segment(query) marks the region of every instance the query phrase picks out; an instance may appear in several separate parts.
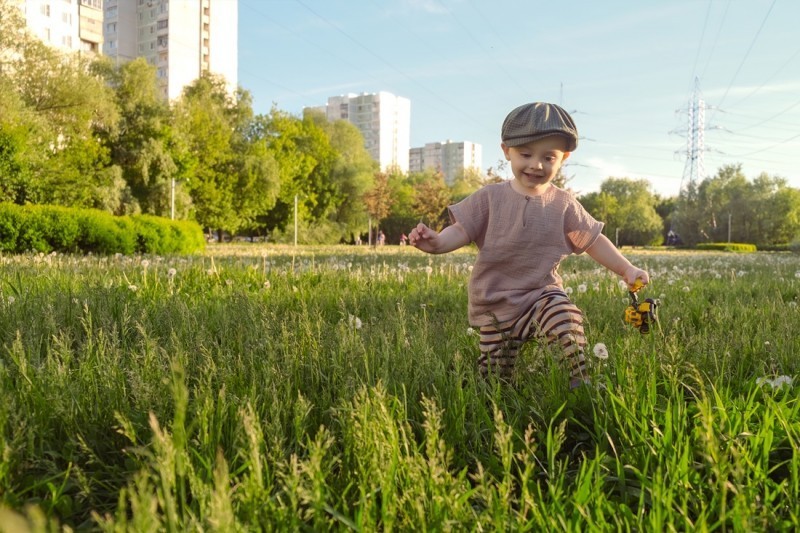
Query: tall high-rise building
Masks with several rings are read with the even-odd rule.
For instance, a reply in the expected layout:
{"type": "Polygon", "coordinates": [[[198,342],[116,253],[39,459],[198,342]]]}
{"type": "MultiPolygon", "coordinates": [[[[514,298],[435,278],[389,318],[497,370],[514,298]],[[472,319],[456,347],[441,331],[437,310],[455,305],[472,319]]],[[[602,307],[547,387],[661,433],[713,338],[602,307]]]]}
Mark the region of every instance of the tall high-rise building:
{"type": "Polygon", "coordinates": [[[373,158],[379,162],[382,171],[396,169],[402,172],[408,172],[409,166],[410,132],[410,100],[387,92],[382,91],[377,93],[349,94],[329,98],[324,111],[329,121],[344,119],[355,125],[361,132],[365,141],[365,147],[373,158]]]}
{"type": "Polygon", "coordinates": [[[449,140],[443,143],[439,142],[428,143],[423,147],[415,147],[410,150],[410,172],[421,172],[425,170],[434,170],[442,173],[446,183],[450,185],[463,174],[464,170],[471,169],[480,171],[482,164],[482,145],[466,141],[462,142],[453,142],[449,140]]]}
{"type": "Polygon", "coordinates": [[[141,56],[157,68],[157,75],[162,96],[168,99],[178,98],[185,87],[207,71],[224,77],[230,93],[236,89],[238,82],[237,72],[238,66],[238,0],[104,0],[104,38],[103,53],[121,63],[141,56]]]}
{"type": "Polygon", "coordinates": [[[46,44],[63,51],[80,51],[96,53],[100,53],[103,41],[102,26],[102,0],[15,0],[22,12],[29,30],[46,44]]]}

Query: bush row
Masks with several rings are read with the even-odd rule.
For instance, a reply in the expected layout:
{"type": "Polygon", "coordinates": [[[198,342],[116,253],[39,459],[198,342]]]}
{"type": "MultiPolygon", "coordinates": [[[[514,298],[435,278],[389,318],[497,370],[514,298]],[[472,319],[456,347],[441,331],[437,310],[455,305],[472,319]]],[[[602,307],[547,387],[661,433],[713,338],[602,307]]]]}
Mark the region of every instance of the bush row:
{"type": "Polygon", "coordinates": [[[755,244],[741,243],[698,243],[695,249],[702,250],[721,251],[745,253],[757,252],[757,248],[755,244]]]}
{"type": "Polygon", "coordinates": [[[128,254],[140,253],[159,254],[185,254],[204,250],[205,244],[202,228],[197,223],[189,221],[175,221],[150,215],[114,216],[106,212],[92,209],[79,209],[45,205],[28,205],[24,206],[8,203],[0,203],[0,252],[20,253],[32,251],[48,253],[54,251],[67,253],[128,254]]]}

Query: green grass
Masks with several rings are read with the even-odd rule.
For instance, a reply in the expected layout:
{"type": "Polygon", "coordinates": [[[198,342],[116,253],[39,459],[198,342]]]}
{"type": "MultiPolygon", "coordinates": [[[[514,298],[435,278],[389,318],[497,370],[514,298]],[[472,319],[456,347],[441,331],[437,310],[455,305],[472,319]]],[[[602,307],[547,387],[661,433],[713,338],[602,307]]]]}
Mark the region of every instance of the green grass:
{"type": "Polygon", "coordinates": [[[259,530],[431,530],[796,530],[800,525],[800,412],[795,385],[774,388],[766,379],[798,375],[800,257],[787,254],[631,253],[654,279],[642,295],[661,299],[660,323],[645,337],[623,323],[627,295],[616,279],[585,257],[570,258],[561,268],[573,299],[586,315],[588,342],[607,345],[609,359],[590,358],[594,385],[569,392],[565,372],[545,347],[530,344],[522,351],[513,385],[481,380],[476,373],[477,337],[466,324],[466,289],[473,252],[434,256],[398,247],[269,248],[229,245],[192,257],[142,257],[0,256],[0,526],[17,521],[36,531],[64,526],[108,531],[259,530]]]}

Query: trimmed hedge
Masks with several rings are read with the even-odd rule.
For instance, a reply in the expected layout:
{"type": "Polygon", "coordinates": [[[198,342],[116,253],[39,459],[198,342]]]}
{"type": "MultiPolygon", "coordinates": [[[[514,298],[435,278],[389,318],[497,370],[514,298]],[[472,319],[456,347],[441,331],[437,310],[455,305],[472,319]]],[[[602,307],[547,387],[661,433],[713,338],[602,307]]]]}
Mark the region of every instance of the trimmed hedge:
{"type": "Polygon", "coordinates": [[[694,247],[698,250],[722,251],[742,253],[749,253],[756,252],[757,248],[755,244],[741,243],[699,243],[694,247]]]}
{"type": "Polygon", "coordinates": [[[47,205],[28,205],[24,206],[8,203],[0,203],[0,252],[13,253],[22,253],[31,251],[49,253],[53,251],[66,253],[129,254],[137,253],[160,254],[187,254],[202,251],[206,243],[201,227],[193,221],[176,221],[149,215],[138,215],[117,217],[102,211],[90,209],[77,209],[47,205]]]}

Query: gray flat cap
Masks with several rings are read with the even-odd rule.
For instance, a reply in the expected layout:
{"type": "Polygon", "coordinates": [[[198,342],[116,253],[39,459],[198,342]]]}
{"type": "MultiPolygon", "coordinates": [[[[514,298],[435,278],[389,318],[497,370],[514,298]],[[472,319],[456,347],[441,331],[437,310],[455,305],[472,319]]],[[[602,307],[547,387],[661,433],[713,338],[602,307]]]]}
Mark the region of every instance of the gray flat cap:
{"type": "Polygon", "coordinates": [[[546,137],[554,135],[560,135],[567,139],[567,151],[572,152],[577,148],[578,135],[577,128],[571,116],[564,109],[557,105],[548,103],[534,102],[517,107],[508,114],[502,125],[501,136],[503,143],[510,147],[517,146],[546,137]]]}

